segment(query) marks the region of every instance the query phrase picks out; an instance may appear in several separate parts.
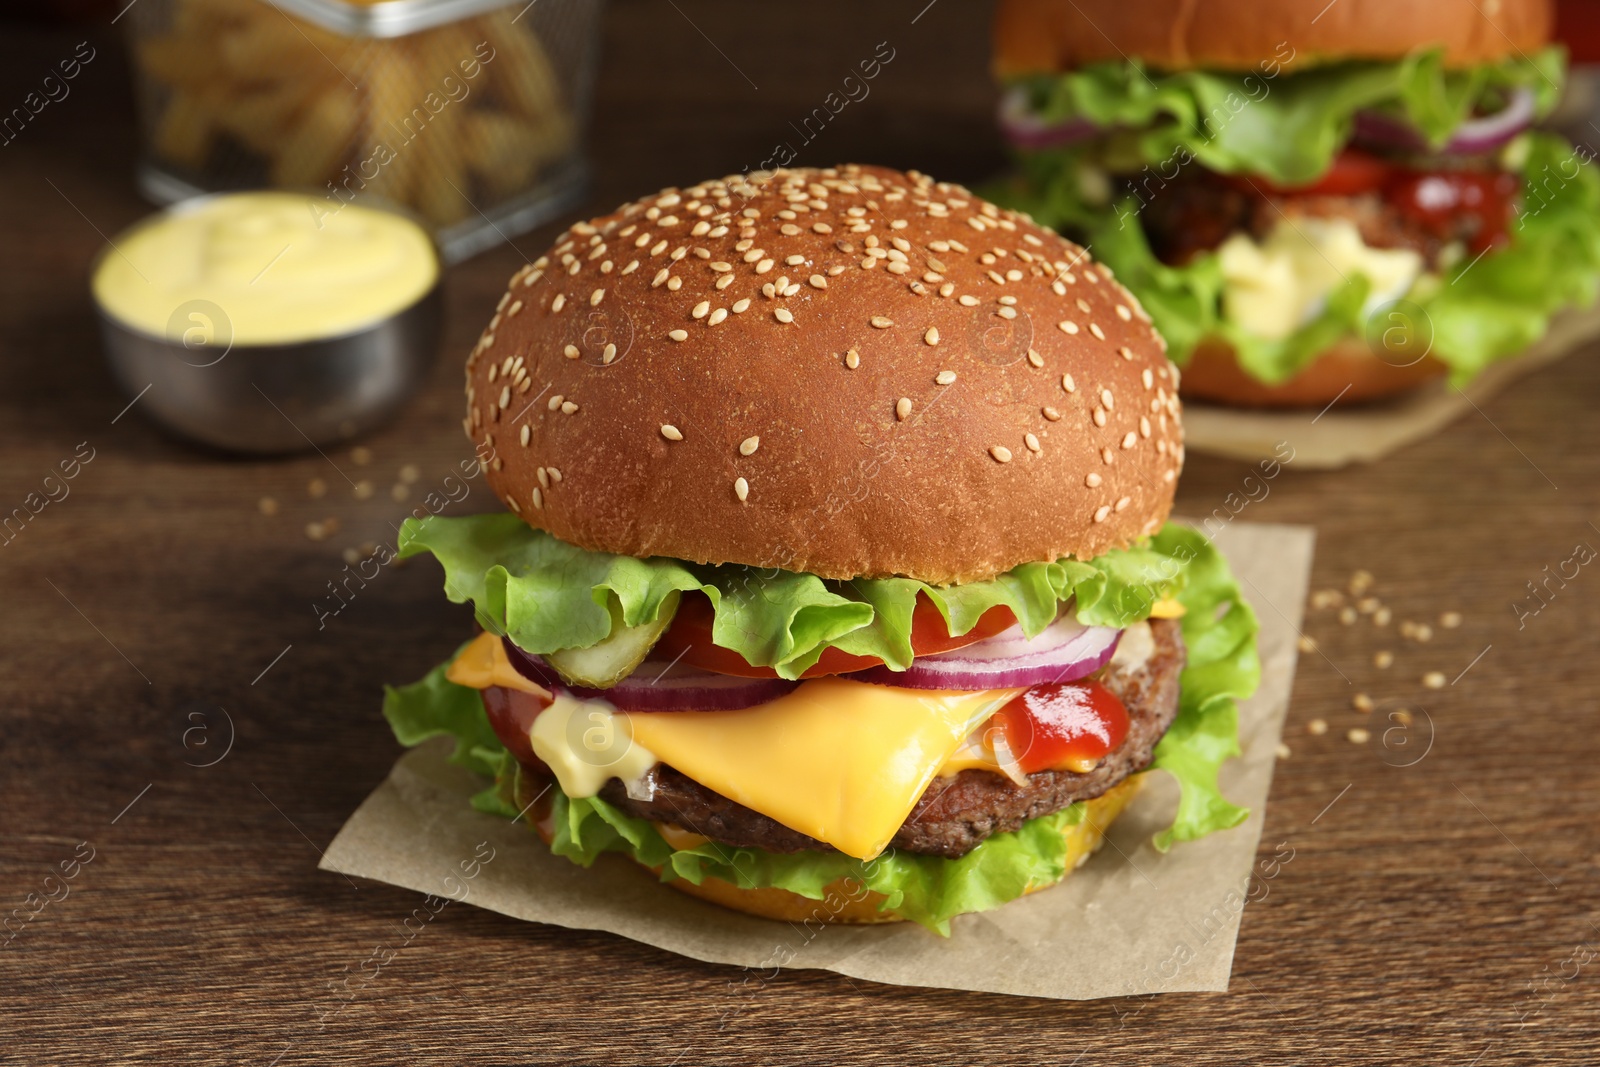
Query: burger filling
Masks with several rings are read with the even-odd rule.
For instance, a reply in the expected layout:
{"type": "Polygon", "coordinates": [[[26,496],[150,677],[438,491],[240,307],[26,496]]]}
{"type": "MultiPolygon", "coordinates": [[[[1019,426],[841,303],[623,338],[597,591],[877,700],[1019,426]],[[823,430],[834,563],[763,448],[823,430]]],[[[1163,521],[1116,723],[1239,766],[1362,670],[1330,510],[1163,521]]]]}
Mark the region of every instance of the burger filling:
{"type": "Polygon", "coordinates": [[[1346,336],[1364,337],[1382,359],[1409,364],[1427,354],[1448,364],[1458,382],[1539,338],[1556,309],[1592,299],[1600,276],[1600,186],[1590,150],[1529,126],[1556,104],[1564,71],[1559,50],[1464,70],[1445,70],[1436,52],[1421,49],[1400,62],[1315,63],[1285,46],[1250,72],[1152,71],[1132,62],[1095,64],[1076,71],[1021,80],[1010,91],[1003,119],[1023,162],[1023,175],[1001,198],[1078,237],[1145,305],[1180,365],[1207,339],[1227,342],[1246,371],[1269,384],[1286,380],[1346,336]]]}
{"type": "Polygon", "coordinates": [[[838,878],[855,878],[884,897],[884,907],[943,932],[952,915],[991,907],[1060,877],[1073,861],[1067,830],[1085,817],[1087,805],[1151,765],[1173,772],[1184,794],[1160,847],[1237,824],[1246,815],[1217,792],[1217,767],[1237,749],[1235,700],[1255,682],[1254,618],[1214,549],[1196,532],[1171,525],[1147,543],[1091,560],[1028,564],[988,582],[936,588],[904,578],[830,583],[811,575],[603,556],[560,543],[509,515],[407,521],[400,554],[433,553],[445,567],[447,593],[473,603],[484,631],[421,682],[389,691],[384,711],[404,744],[447,733],[457,738],[456,759],[497,779],[478,806],[541,821],[555,851],[583,864],[618,850],[672,877],[781,888],[816,898],[838,878]],[[578,632],[590,643],[582,649],[560,646],[578,632]]]}

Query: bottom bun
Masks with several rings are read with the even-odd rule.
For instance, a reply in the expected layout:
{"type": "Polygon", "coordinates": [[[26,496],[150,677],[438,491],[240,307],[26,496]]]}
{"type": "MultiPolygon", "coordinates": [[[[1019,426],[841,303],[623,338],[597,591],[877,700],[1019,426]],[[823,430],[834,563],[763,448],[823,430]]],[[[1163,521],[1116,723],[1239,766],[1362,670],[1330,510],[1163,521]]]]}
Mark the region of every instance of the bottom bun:
{"type": "Polygon", "coordinates": [[[1411,390],[1446,373],[1446,365],[1429,355],[1407,366],[1396,366],[1376,357],[1364,341],[1351,337],[1338,342],[1290,379],[1276,385],[1263,383],[1239,367],[1232,345],[1213,339],[1200,343],[1182,370],[1180,393],[1187,399],[1201,399],[1237,407],[1274,408],[1322,407],[1338,398],[1343,403],[1375,400],[1411,390]]]}
{"type": "MultiPolygon", "coordinates": [[[[851,924],[874,924],[904,921],[898,914],[879,910],[885,896],[868,890],[852,879],[841,879],[826,886],[821,900],[773,887],[742,888],[721,879],[709,877],[697,885],[681,877],[665,883],[679,891],[739,912],[782,921],[851,924]]],[[[1139,790],[1143,776],[1136,773],[1100,796],[1085,802],[1086,816],[1077,824],[1064,829],[1068,875],[1100,848],[1106,831],[1139,790]]],[[[1057,884],[1058,880],[1028,886],[1028,894],[1057,884]]],[[[660,868],[648,868],[659,875],[660,868]]]]}

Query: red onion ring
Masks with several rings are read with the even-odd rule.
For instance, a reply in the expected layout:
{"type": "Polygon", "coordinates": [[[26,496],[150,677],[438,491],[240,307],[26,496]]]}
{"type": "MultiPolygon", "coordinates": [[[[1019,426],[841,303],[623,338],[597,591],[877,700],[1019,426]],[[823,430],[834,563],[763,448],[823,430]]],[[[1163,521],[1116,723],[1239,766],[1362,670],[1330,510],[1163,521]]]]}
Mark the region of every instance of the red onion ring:
{"type": "MultiPolygon", "coordinates": [[[[1529,126],[1535,118],[1536,98],[1532,88],[1521,87],[1512,91],[1505,107],[1495,114],[1472,118],[1458,127],[1446,144],[1437,151],[1443,154],[1473,154],[1490,151],[1503,145],[1529,126]]],[[[1354,139],[1371,145],[1415,151],[1428,151],[1430,147],[1422,133],[1405,121],[1380,112],[1362,111],[1355,116],[1354,139]]]]}
{"type": "Polygon", "coordinates": [[[1086,139],[1100,132],[1101,128],[1087,119],[1075,118],[1052,123],[1042,120],[1029,110],[1027,91],[1020,86],[1011,89],[1002,97],[998,111],[998,121],[1003,134],[1016,147],[1029,150],[1038,150],[1062,146],[1086,139]]]}
{"type": "Polygon", "coordinates": [[[611,688],[597,689],[568,685],[539,657],[521,650],[507,638],[501,638],[510,662],[524,676],[544,686],[568,692],[580,699],[602,699],[622,711],[663,712],[737,710],[765,703],[787,694],[801,683],[789,680],[734,677],[693,668],[676,662],[646,661],[624,680],[611,688]]]}
{"type": "Polygon", "coordinates": [[[1121,630],[1081,625],[1069,610],[1033,639],[1027,638],[1019,624],[985,640],[944,653],[916,658],[908,669],[898,673],[884,666],[850,674],[851,679],[896,687],[967,691],[1017,687],[1072,681],[1087,676],[1109,662],[1120,638],[1121,630]]]}

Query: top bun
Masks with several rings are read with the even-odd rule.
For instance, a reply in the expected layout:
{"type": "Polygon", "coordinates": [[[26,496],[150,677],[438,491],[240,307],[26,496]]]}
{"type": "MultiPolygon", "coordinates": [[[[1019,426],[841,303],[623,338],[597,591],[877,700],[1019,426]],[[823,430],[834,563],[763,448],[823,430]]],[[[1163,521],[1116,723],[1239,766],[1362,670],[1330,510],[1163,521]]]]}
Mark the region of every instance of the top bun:
{"type": "Polygon", "coordinates": [[[995,63],[1001,77],[1057,72],[1097,61],[1136,59],[1159,69],[1208,68],[1242,70],[1294,56],[1296,66],[1351,59],[1394,60],[1422,46],[1444,47],[1446,65],[1466,68],[1542,48],[1550,40],[1554,18],[1551,0],[1340,0],[1326,4],[1318,0],[1044,0],[1001,0],[995,27],[995,63]]]}
{"type": "Polygon", "coordinates": [[[505,504],[536,528],[590,550],[805,571],[829,578],[906,576],[940,584],[986,579],[1027,561],[1093,557],[1157,531],[1168,514],[1183,456],[1176,372],[1139,303],[1076,245],[955,185],[882,168],[846,166],[731,177],[656,194],[566,231],[549,253],[518,272],[467,363],[467,430],[489,462],[488,481],[505,504]]]}

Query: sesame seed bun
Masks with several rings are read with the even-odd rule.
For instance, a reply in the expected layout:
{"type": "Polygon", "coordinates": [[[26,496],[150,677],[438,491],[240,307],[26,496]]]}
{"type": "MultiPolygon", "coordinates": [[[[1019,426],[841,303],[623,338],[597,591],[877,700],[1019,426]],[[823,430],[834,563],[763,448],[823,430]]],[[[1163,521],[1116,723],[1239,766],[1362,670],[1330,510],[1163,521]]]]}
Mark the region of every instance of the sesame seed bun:
{"type": "Polygon", "coordinates": [[[1056,72],[1094,62],[1134,58],[1159,69],[1247,69],[1292,54],[1278,49],[1292,47],[1296,66],[1349,59],[1394,60],[1422,46],[1443,46],[1447,65],[1458,68],[1492,62],[1539,49],[1549,42],[1554,20],[1551,0],[1343,0],[1330,4],[1300,0],[1155,0],[1134,4],[1123,0],[1001,0],[994,31],[995,67],[1001,77],[1056,72]]]}
{"type": "Polygon", "coordinates": [[[590,550],[805,571],[829,578],[902,575],[938,584],[986,579],[1027,561],[1096,556],[1156,531],[1167,518],[1183,455],[1176,371],[1138,302],[1078,246],[955,185],[881,168],[847,166],[724,179],[653,195],[566,231],[547,255],[517,273],[467,364],[467,431],[489,459],[488,482],[509,508],[537,528],[590,550]]]}
{"type": "Polygon", "coordinates": [[[1382,399],[1406,392],[1446,374],[1447,366],[1431,356],[1401,367],[1378,359],[1361,339],[1347,338],[1334,345],[1294,376],[1279,384],[1266,384],[1240,368],[1231,345],[1213,338],[1199,345],[1184,368],[1181,391],[1185,398],[1213,401],[1233,407],[1276,408],[1322,407],[1338,399],[1341,405],[1382,399]]]}

